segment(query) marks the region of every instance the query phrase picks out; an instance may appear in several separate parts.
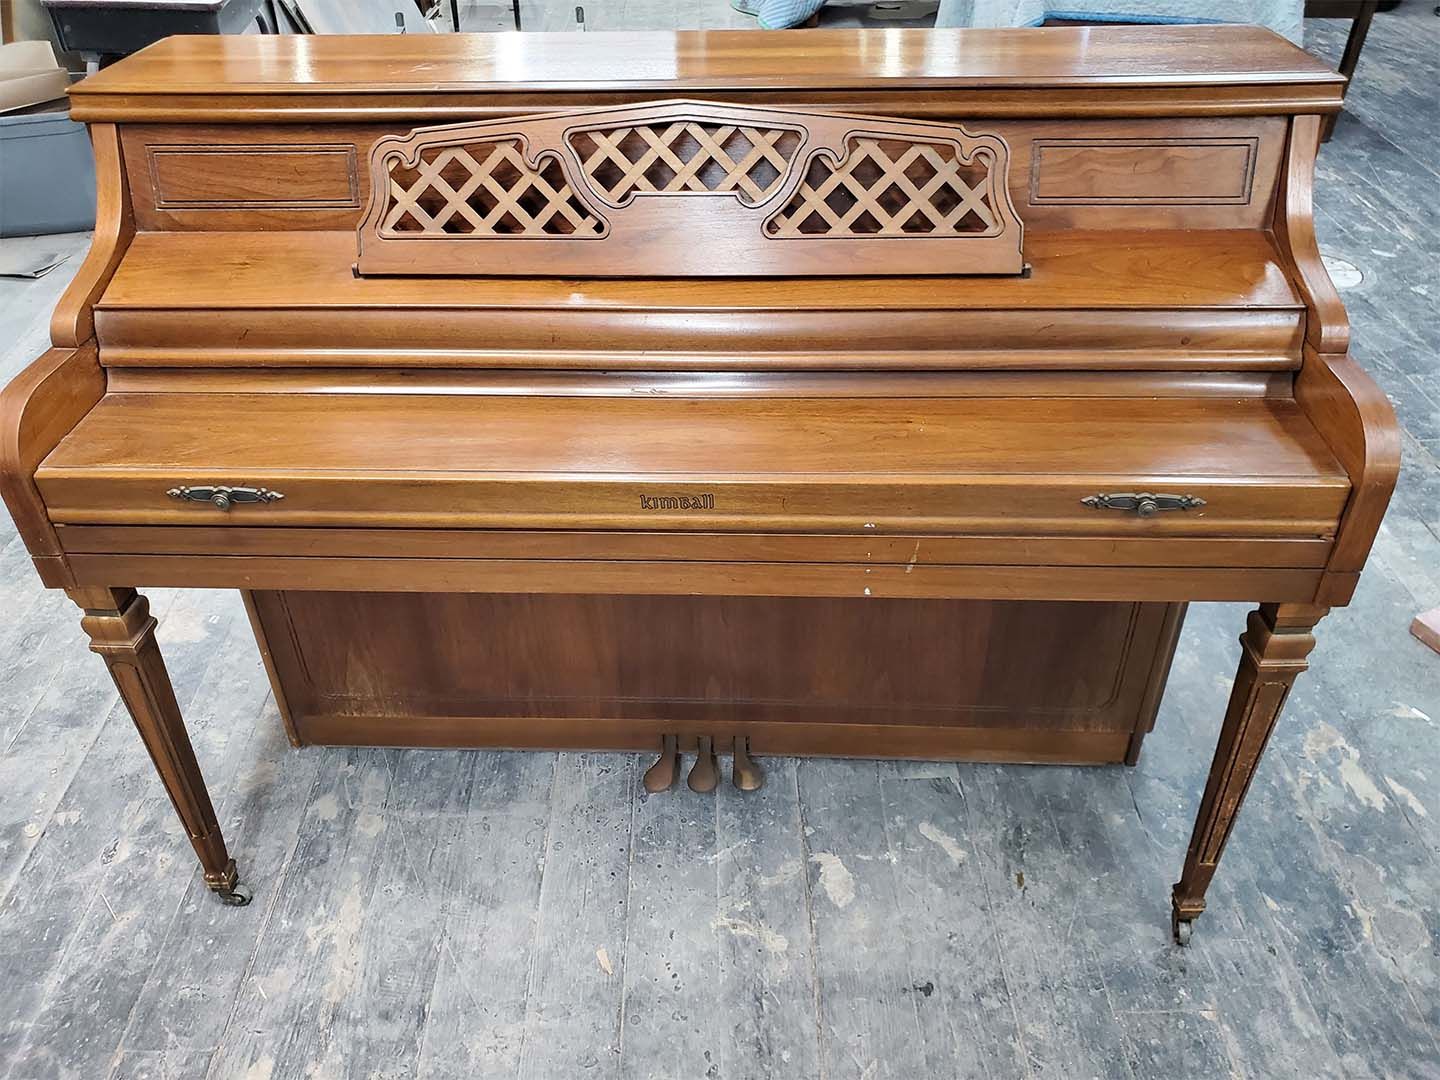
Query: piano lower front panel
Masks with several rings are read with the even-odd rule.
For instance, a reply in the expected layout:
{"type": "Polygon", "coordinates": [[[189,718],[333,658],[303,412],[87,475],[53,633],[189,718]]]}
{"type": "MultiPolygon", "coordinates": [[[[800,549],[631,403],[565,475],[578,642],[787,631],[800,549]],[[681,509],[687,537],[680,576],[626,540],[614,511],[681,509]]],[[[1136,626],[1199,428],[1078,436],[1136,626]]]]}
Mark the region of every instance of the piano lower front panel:
{"type": "Polygon", "coordinates": [[[1154,719],[1184,608],[1183,604],[816,598],[256,591],[245,595],[291,737],[302,744],[649,750],[668,732],[692,747],[698,735],[750,736],[753,753],[1036,762],[1131,762],[1154,719]]]}

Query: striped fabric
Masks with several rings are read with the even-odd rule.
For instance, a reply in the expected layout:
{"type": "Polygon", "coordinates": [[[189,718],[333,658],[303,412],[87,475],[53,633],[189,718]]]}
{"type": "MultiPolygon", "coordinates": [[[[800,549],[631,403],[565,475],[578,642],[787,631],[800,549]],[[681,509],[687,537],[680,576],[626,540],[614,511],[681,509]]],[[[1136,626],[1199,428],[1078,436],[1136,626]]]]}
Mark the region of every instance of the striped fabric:
{"type": "Polygon", "coordinates": [[[825,4],[826,0],[733,0],[732,5],[734,9],[756,17],[760,28],[770,30],[791,28],[803,24],[818,12],[825,4]]]}

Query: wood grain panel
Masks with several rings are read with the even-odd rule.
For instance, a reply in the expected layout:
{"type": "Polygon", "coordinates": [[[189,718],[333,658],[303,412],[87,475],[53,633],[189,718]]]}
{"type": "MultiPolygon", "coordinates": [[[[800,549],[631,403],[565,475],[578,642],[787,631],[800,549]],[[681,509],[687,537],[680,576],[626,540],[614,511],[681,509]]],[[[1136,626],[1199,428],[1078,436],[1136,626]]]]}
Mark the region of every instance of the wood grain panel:
{"type": "Polygon", "coordinates": [[[723,739],[739,734],[749,735],[754,754],[768,756],[849,757],[963,761],[1020,764],[1114,764],[1124,760],[1142,737],[1126,732],[950,727],[896,724],[871,725],[757,721],[743,724],[723,719],[702,721],[590,718],[572,723],[544,724],[528,717],[449,717],[318,713],[308,718],[305,729],[306,745],[450,748],[504,748],[561,750],[592,747],[653,753],[664,734],[678,733],[684,753],[694,753],[697,734],[723,739]]]}
{"type": "Polygon", "coordinates": [[[802,532],[1010,532],[1017,517],[1038,533],[1087,535],[1328,536],[1350,489],[1342,470],[1294,402],[1266,399],[1168,401],[1161,410],[1140,399],[640,399],[333,395],[111,394],[42,463],[36,478],[54,521],[69,524],[211,524],[525,528],[614,528],[802,532]],[[1081,499],[1099,491],[1164,491],[1199,496],[1206,505],[1149,519],[1082,506],[1081,499]],[[166,497],[171,487],[218,483],[264,486],[284,493],[283,501],[223,511],[166,497]]]}
{"type": "Polygon", "coordinates": [[[126,555],[69,555],[68,560],[79,585],[98,585],[119,580],[158,587],[360,591],[578,593],[657,595],[813,596],[1042,600],[1244,601],[1258,595],[1278,597],[1278,602],[1310,602],[1323,573],[1319,570],[1084,566],[940,566],[735,562],[587,562],[544,560],[126,555]]]}
{"type": "Polygon", "coordinates": [[[287,145],[263,144],[160,145],[148,147],[148,169],[156,210],[196,209],[231,210],[242,209],[276,209],[303,210],[359,207],[359,181],[355,146],[340,143],[287,145]]]}
{"type": "Polygon", "coordinates": [[[1172,566],[1324,567],[1332,545],[1324,539],[1203,539],[1169,536],[1152,538],[997,536],[682,533],[650,531],[626,532],[367,529],[206,526],[105,526],[59,525],[55,529],[66,554],[177,554],[235,556],[393,557],[535,559],[809,562],[857,563],[867,560],[911,566],[946,564],[1172,566]]]}
{"type": "Polygon", "coordinates": [[[1226,140],[1144,139],[1056,139],[1037,141],[1033,148],[1029,200],[1031,204],[1248,204],[1251,199],[1260,140],[1254,138],[1226,140]]]}
{"type": "Polygon", "coordinates": [[[1335,111],[1345,80],[1295,46],[1259,28],[1235,26],[1152,26],[997,30],[822,30],[805,34],[803,47],[777,47],[749,32],[609,33],[602,49],[575,35],[413,35],[398,44],[393,37],[296,39],[283,36],[236,36],[166,42],[127,64],[86,79],[74,92],[72,110],[77,119],[260,120],[468,120],[532,109],[627,103],[663,95],[714,99],[745,90],[753,103],[802,104],[869,112],[889,98],[913,118],[1049,114],[1059,106],[1076,115],[1273,114],[1289,110],[1335,111]]]}
{"type": "Polygon", "coordinates": [[[125,124],[119,132],[138,231],[347,230],[355,227],[368,194],[368,172],[359,165],[375,140],[393,131],[380,125],[254,124],[125,124]],[[208,188],[219,186],[222,197],[239,190],[242,202],[175,202],[159,186],[151,158],[158,153],[163,165],[168,156],[195,147],[203,153],[180,158],[180,180],[188,182],[191,172],[208,188]],[[224,155],[247,158],[246,165],[262,169],[278,163],[294,176],[299,160],[299,190],[277,177],[214,175],[231,164],[224,155]],[[338,201],[319,203],[316,198],[338,196],[338,201]],[[297,189],[306,197],[296,199],[297,189]]]}
{"type": "MultiPolygon", "coordinates": [[[[1010,731],[1131,734],[1149,727],[1147,699],[1175,614],[1169,605],[711,597],[261,592],[249,594],[277,684],[302,743],[317,723],[326,741],[334,741],[347,716],[388,720],[388,731],[355,730],[350,741],[400,742],[418,718],[450,719],[452,736],[465,745],[556,745],[612,748],[613,725],[592,726],[591,720],[675,721],[683,730],[752,732],[756,726],[803,725],[811,752],[826,753],[828,729],[856,725],[867,734],[877,756],[902,756],[885,739],[889,727],[928,728],[942,745],[947,729],[966,728],[998,734],[997,751],[1010,731]],[[528,736],[502,724],[505,718],[533,720],[528,736]],[[1054,677],[1036,681],[1037,667],[1054,677]]],[[[1106,741],[1108,760],[1120,760],[1106,741]]]]}

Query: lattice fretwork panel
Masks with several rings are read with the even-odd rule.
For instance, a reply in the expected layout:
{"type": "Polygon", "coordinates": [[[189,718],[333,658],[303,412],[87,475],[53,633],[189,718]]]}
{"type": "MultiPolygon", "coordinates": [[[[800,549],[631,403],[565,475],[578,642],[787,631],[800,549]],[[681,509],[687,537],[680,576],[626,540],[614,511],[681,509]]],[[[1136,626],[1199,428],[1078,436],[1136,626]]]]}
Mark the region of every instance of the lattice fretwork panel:
{"type": "Polygon", "coordinates": [[[783,128],[762,128],[684,120],[672,123],[583,130],[571,133],[566,140],[580,161],[582,172],[598,191],[617,205],[625,204],[637,193],[736,193],[744,205],[756,205],[775,193],[784,179],[802,141],[799,131],[783,128]]]}
{"type": "Polygon", "coordinates": [[[424,235],[598,238],[605,227],[572,190],[556,152],[541,152],[536,169],[527,164],[518,138],[463,145],[427,148],[420,153],[417,165],[410,167],[398,156],[389,160],[388,179],[391,202],[380,222],[380,235],[400,237],[424,235]]]}
{"type": "Polygon", "coordinates": [[[370,201],[357,231],[357,272],[361,275],[513,276],[663,278],[1022,274],[1024,229],[1010,198],[1008,145],[1000,134],[894,117],[857,116],[817,109],[678,100],[588,107],[422,128],[377,139],[370,151],[370,201]]]}
{"type": "Polygon", "coordinates": [[[802,181],[791,200],[766,223],[766,233],[780,238],[887,236],[899,237],[992,235],[1000,231],[1001,222],[994,206],[990,172],[995,160],[986,150],[977,151],[969,164],[961,159],[954,145],[878,137],[854,136],[846,144],[846,156],[836,165],[826,153],[813,155],[802,181]]]}

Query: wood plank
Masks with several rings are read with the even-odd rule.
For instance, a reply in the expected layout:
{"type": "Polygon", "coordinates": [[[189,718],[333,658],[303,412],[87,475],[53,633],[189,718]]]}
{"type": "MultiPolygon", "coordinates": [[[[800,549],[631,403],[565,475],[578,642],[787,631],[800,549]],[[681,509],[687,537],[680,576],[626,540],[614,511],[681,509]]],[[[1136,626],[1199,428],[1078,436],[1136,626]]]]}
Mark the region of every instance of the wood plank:
{"type": "Polygon", "coordinates": [[[718,907],[717,799],[689,797],[682,778],[674,790],[634,800],[630,837],[626,936],[623,963],[616,969],[624,984],[618,1075],[637,1080],[663,1080],[684,1076],[726,1075],[731,1070],[729,1033],[724,998],[717,1001],[718,963],[725,935],[718,907]]]}
{"type": "Polygon", "coordinates": [[[940,398],[834,399],[669,399],[517,397],[481,398],[423,395],[110,394],[100,401],[46,459],[38,472],[39,484],[90,469],[118,479],[128,470],[235,469],[263,474],[285,469],[314,474],[336,469],[375,478],[393,470],[447,476],[464,473],[542,476],[547,473],[637,476],[694,485],[743,475],[854,478],[875,474],[918,481],[928,474],[963,474],[968,483],[1006,473],[1065,475],[1220,478],[1232,473],[1253,481],[1294,476],[1346,489],[1345,473],[1293,400],[1176,400],[1159,413],[1149,403],[1127,399],[940,398]],[[834,458],[837,442],[847,448],[843,463],[834,458]]]}
{"type": "Polygon", "coordinates": [[[891,864],[882,792],[874,763],[805,760],[798,769],[799,790],[803,813],[810,915],[813,929],[823,1076],[858,1077],[928,1075],[927,1049],[919,1013],[926,976],[916,969],[907,949],[903,920],[887,915],[903,906],[891,864]]]}
{"type": "Polygon", "coordinates": [[[428,754],[423,756],[474,761],[464,803],[456,819],[442,885],[445,922],[433,988],[423,1003],[425,1024],[415,1068],[416,1077],[515,1075],[524,1043],[529,974],[538,960],[538,911],[557,760],[553,755],[524,753],[428,754]]]}
{"type": "MultiPolygon", "coordinates": [[[[1085,937],[1074,935],[1077,918],[1105,887],[1091,884],[1083,857],[1065,846],[1046,799],[1030,783],[1031,771],[1003,773],[991,766],[966,766],[959,775],[971,821],[977,867],[983,877],[1001,954],[1005,979],[1022,1034],[1026,1065],[1032,1076],[1136,1076],[1115,1048],[1122,1038],[1095,955],[1085,937]]],[[[1071,769],[1055,769],[1056,776],[1077,780],[1071,769]]]]}
{"type": "Polygon", "coordinates": [[[211,1067],[219,1075],[242,1075],[253,1068],[257,1075],[302,1075],[308,1070],[339,1070],[348,1049],[334,1038],[339,1013],[360,989],[366,959],[359,949],[364,935],[366,905],[374,895],[375,872],[382,854],[394,751],[360,750],[326,754],[305,809],[297,845],[276,892],[277,898],[266,935],[260,940],[211,1067]]]}
{"type": "Polygon", "coordinates": [[[542,1080],[584,1072],[587,1076],[621,1077],[624,965],[627,937],[632,812],[640,781],[633,756],[565,753],[557,758],[550,818],[545,837],[544,873],[536,914],[536,939],[528,971],[526,1005],[516,1075],[520,1080],[542,1080]],[[611,959],[611,971],[605,971],[596,953],[603,948],[611,959]]]}
{"type": "Polygon", "coordinates": [[[1348,479],[1296,404],[1278,400],[1178,401],[1161,414],[1144,402],[1055,399],[1039,409],[1033,399],[685,399],[405,397],[403,410],[387,397],[282,395],[266,400],[233,395],[118,394],[107,396],[53,451],[35,474],[51,519],[59,523],[469,526],[519,528],[693,529],[762,532],[1010,532],[1019,516],[1038,532],[1118,535],[1326,536],[1332,532],[1350,490],[1348,479]],[[1097,492],[1140,490],[1199,498],[1198,507],[1143,519],[1086,504],[1097,492]],[[205,488],[189,501],[175,495],[218,475],[281,494],[258,505],[215,508],[205,488]]]}
{"type": "Polygon", "coordinates": [[[1006,976],[1006,962],[970,834],[972,821],[953,774],[935,778],[903,777],[881,779],[883,816],[897,900],[907,914],[900,924],[914,981],[908,987],[919,1024],[928,1075],[987,1076],[1023,1075],[1027,1068],[1024,1037],[1006,976]]]}
{"type": "Polygon", "coordinates": [[[719,976],[713,985],[712,1003],[723,1039],[720,1057],[721,1075],[752,1077],[791,1075],[797,1077],[818,1076],[821,1045],[809,903],[808,874],[795,758],[768,758],[761,761],[767,780],[759,791],[741,792],[723,782],[717,790],[715,858],[717,907],[714,924],[718,938],[719,976]]]}
{"type": "Polygon", "coordinates": [[[1434,651],[1440,652],[1440,608],[1433,608],[1415,616],[1410,625],[1410,634],[1428,646],[1434,651]]]}

